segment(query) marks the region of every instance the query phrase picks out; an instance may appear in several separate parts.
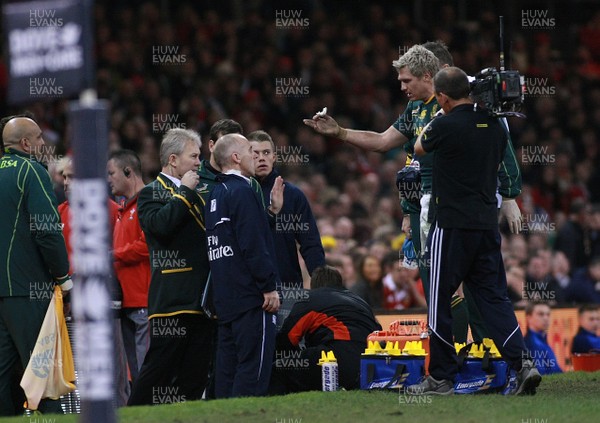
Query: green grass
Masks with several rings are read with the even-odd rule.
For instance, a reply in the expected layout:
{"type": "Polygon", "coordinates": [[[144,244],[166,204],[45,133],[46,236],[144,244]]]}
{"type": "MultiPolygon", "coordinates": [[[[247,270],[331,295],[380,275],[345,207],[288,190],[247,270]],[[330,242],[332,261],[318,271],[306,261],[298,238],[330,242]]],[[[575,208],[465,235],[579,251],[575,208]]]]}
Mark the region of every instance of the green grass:
{"type": "MultiPolygon", "coordinates": [[[[450,397],[424,396],[419,403],[407,403],[409,397],[399,396],[397,392],[356,391],[327,393],[321,392],[310,392],[279,397],[253,398],[207,401],[198,401],[169,405],[122,408],[118,412],[119,422],[154,423],[170,422],[179,423],[226,422],[245,423],[261,422],[280,423],[337,422],[354,423],[391,423],[395,422],[412,423],[444,423],[448,422],[473,423],[502,422],[526,423],[587,422],[598,421],[600,414],[600,372],[592,373],[573,372],[564,374],[544,377],[535,397],[506,397],[499,395],[457,395],[450,397]]],[[[47,416],[0,419],[0,422],[54,423],[77,422],[78,416],[47,416]]]]}

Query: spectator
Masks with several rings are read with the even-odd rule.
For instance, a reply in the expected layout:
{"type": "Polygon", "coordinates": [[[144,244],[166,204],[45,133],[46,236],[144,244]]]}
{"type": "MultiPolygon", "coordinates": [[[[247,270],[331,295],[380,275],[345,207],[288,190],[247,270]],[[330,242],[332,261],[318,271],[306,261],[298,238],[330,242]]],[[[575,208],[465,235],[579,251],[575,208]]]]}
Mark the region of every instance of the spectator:
{"type": "MultiPolygon", "coordinates": [[[[69,274],[69,265],[66,247],[61,231],[60,219],[49,173],[36,159],[45,144],[40,127],[30,118],[16,117],[5,123],[2,134],[5,150],[0,162],[0,202],[3,206],[0,222],[0,258],[6,265],[2,267],[0,290],[0,352],[0,416],[14,415],[11,388],[13,366],[20,360],[23,370],[27,367],[51,299],[55,283],[64,291],[68,291],[73,287],[69,274]]],[[[45,398],[39,405],[39,411],[46,413],[63,413],[59,401],[45,398]]]]}
{"type": "Polygon", "coordinates": [[[372,308],[379,308],[383,307],[383,282],[382,284],[383,271],[381,263],[375,256],[368,255],[364,255],[358,263],[358,279],[355,285],[351,286],[351,291],[367,302],[372,308]]]}
{"type": "MultiPolygon", "coordinates": [[[[246,138],[238,134],[229,134],[220,138],[213,151],[216,163],[222,171],[221,182],[211,193],[209,210],[206,214],[208,251],[212,276],[214,283],[214,301],[219,322],[215,385],[216,398],[225,398],[243,396],[259,396],[267,393],[271,372],[270,364],[274,353],[276,313],[280,304],[276,286],[281,283],[277,271],[274,248],[267,217],[260,199],[250,186],[250,177],[254,175],[255,169],[252,147],[246,138]]],[[[281,191],[283,187],[281,181],[272,189],[281,191]]]]}
{"type": "Polygon", "coordinates": [[[339,257],[342,266],[340,270],[342,277],[343,282],[346,289],[353,290],[351,289],[357,282],[357,274],[355,266],[353,260],[351,256],[347,254],[341,254],[339,257]]]}
{"type": "MultiPolygon", "coordinates": [[[[303,193],[294,185],[286,182],[284,193],[283,206],[275,218],[275,224],[271,226],[275,248],[277,264],[281,280],[285,287],[296,288],[303,288],[303,281],[298,256],[299,251],[310,275],[315,268],[325,265],[325,255],[321,242],[319,231],[307,199],[303,193]]],[[[279,173],[273,166],[278,158],[274,142],[268,133],[258,130],[249,134],[248,139],[252,146],[255,157],[255,175],[262,187],[263,199],[271,198],[271,192],[279,173]]]]}
{"type": "Polygon", "coordinates": [[[551,264],[552,268],[552,275],[554,279],[559,283],[560,289],[564,292],[568,289],[571,282],[571,270],[568,259],[564,253],[560,251],[555,251],[552,256],[552,260],[551,264]]]}
{"type": "Polygon", "coordinates": [[[150,257],[151,279],[148,295],[148,317],[151,327],[150,344],[129,401],[129,405],[153,404],[153,393],[156,388],[170,389],[179,399],[182,395],[187,400],[201,399],[207,382],[209,361],[212,354],[214,322],[203,315],[202,296],[209,272],[208,258],[204,220],[201,209],[205,205],[195,189],[200,179],[196,171],[200,162],[200,138],[196,132],[183,129],[170,129],[164,136],[161,144],[160,155],[162,170],[157,179],[142,189],[138,198],[138,209],[139,219],[146,238],[150,257]]]}
{"type": "Polygon", "coordinates": [[[530,259],[527,267],[526,282],[526,296],[529,301],[546,301],[554,303],[560,303],[564,301],[564,297],[559,285],[552,275],[551,270],[542,256],[536,255],[530,259]]]}
{"type": "Polygon", "coordinates": [[[568,221],[563,224],[558,230],[554,248],[558,251],[562,251],[567,256],[571,268],[576,269],[588,265],[589,258],[586,252],[585,243],[587,242],[588,232],[587,221],[589,213],[589,205],[585,200],[578,198],[571,205],[571,210],[568,221]]]}
{"type": "Polygon", "coordinates": [[[589,218],[590,240],[590,256],[593,257],[600,256],[600,204],[594,204],[591,209],[591,212],[589,218]]]}
{"type": "Polygon", "coordinates": [[[366,339],[370,333],[381,328],[370,308],[360,297],[344,288],[341,275],[337,270],[329,266],[316,268],[311,277],[311,288],[306,299],[295,304],[277,337],[277,349],[270,389],[272,394],[281,394],[321,389],[321,369],[317,364],[322,352],[333,351],[338,363],[339,385],[346,390],[359,389],[360,357],[367,345],[366,339]],[[286,365],[286,361],[276,357],[297,357],[299,360],[286,360],[295,363],[286,365]],[[303,342],[304,348],[299,347],[303,342]]]}
{"type": "Polygon", "coordinates": [[[525,310],[527,326],[527,332],[524,338],[525,344],[532,359],[540,374],[545,374],[562,373],[562,369],[558,365],[556,357],[552,349],[547,341],[547,333],[550,326],[550,318],[551,310],[548,304],[534,301],[528,304],[525,310]]]}
{"type": "Polygon", "coordinates": [[[586,303],[593,303],[600,304],[600,256],[597,256],[590,261],[589,265],[576,271],[573,275],[573,277],[568,289],[566,291],[565,296],[567,302],[586,303]]]}
{"type": "Polygon", "coordinates": [[[142,178],[142,169],[140,159],[132,150],[119,150],[110,154],[107,166],[108,180],[112,195],[123,197],[113,232],[113,255],[115,272],[123,294],[121,317],[121,330],[132,382],[135,383],[144,359],[149,343],[148,304],[148,291],[151,277],[150,260],[145,236],[141,228],[138,216],[138,194],[144,186],[142,178]]]}
{"type": "Polygon", "coordinates": [[[389,253],[384,261],[384,269],[386,269],[386,274],[383,280],[383,308],[391,310],[401,310],[416,307],[427,307],[426,301],[423,293],[419,291],[415,277],[418,279],[418,267],[410,268],[400,261],[397,253],[389,253]]]}
{"type": "Polygon", "coordinates": [[[579,329],[573,340],[571,351],[573,353],[588,353],[593,351],[600,353],[600,336],[598,333],[600,330],[600,309],[598,305],[584,305],[579,307],[578,313],[579,329]]]}
{"type": "Polygon", "coordinates": [[[525,306],[528,302],[525,279],[525,272],[521,266],[516,265],[509,267],[506,272],[508,292],[508,295],[514,306],[519,307],[525,306]]]}

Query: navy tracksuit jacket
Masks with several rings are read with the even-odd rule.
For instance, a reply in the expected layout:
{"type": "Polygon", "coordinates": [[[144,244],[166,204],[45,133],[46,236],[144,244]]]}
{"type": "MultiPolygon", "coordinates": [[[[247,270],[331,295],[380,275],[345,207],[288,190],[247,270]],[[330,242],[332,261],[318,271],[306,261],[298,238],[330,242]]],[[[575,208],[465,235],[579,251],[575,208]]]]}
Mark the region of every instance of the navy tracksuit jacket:
{"type": "Polygon", "coordinates": [[[275,343],[275,315],[261,310],[264,300],[263,293],[274,291],[280,282],[276,266],[272,238],[267,217],[258,195],[253,191],[248,180],[236,174],[223,174],[211,194],[205,215],[207,234],[207,243],[214,297],[214,303],[219,321],[215,390],[217,398],[263,395],[267,392],[275,343]]]}
{"type": "MultiPolygon", "coordinates": [[[[289,288],[303,288],[303,280],[298,258],[296,242],[300,245],[300,252],[305,262],[308,271],[311,275],[315,268],[325,265],[325,255],[317,225],[306,197],[300,189],[291,183],[285,182],[284,201],[282,209],[275,217],[271,227],[275,247],[276,261],[283,286],[289,288]]],[[[274,169],[265,179],[260,182],[264,198],[269,199],[275,180],[279,173],[274,169]]]]}

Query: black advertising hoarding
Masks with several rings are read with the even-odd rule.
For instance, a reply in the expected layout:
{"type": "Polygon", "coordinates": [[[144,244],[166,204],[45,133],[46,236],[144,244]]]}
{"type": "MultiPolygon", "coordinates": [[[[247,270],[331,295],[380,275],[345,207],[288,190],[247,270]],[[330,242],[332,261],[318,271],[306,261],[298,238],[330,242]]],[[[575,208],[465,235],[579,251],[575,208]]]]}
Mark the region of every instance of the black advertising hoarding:
{"type": "Polygon", "coordinates": [[[79,93],[82,89],[90,86],[93,73],[91,15],[91,2],[84,0],[53,0],[40,2],[9,3],[3,6],[3,17],[4,37],[6,48],[9,79],[8,92],[8,103],[19,104],[49,99],[70,97],[79,93]]]}

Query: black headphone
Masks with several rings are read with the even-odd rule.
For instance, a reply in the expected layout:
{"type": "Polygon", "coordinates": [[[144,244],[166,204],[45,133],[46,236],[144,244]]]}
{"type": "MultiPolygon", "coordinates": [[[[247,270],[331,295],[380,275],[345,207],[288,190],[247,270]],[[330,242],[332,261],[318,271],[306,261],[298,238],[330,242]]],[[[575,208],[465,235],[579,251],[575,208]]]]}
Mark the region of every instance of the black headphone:
{"type": "Polygon", "coordinates": [[[130,177],[131,171],[129,168],[124,168],[123,171],[124,175],[128,178],[130,177]]]}

